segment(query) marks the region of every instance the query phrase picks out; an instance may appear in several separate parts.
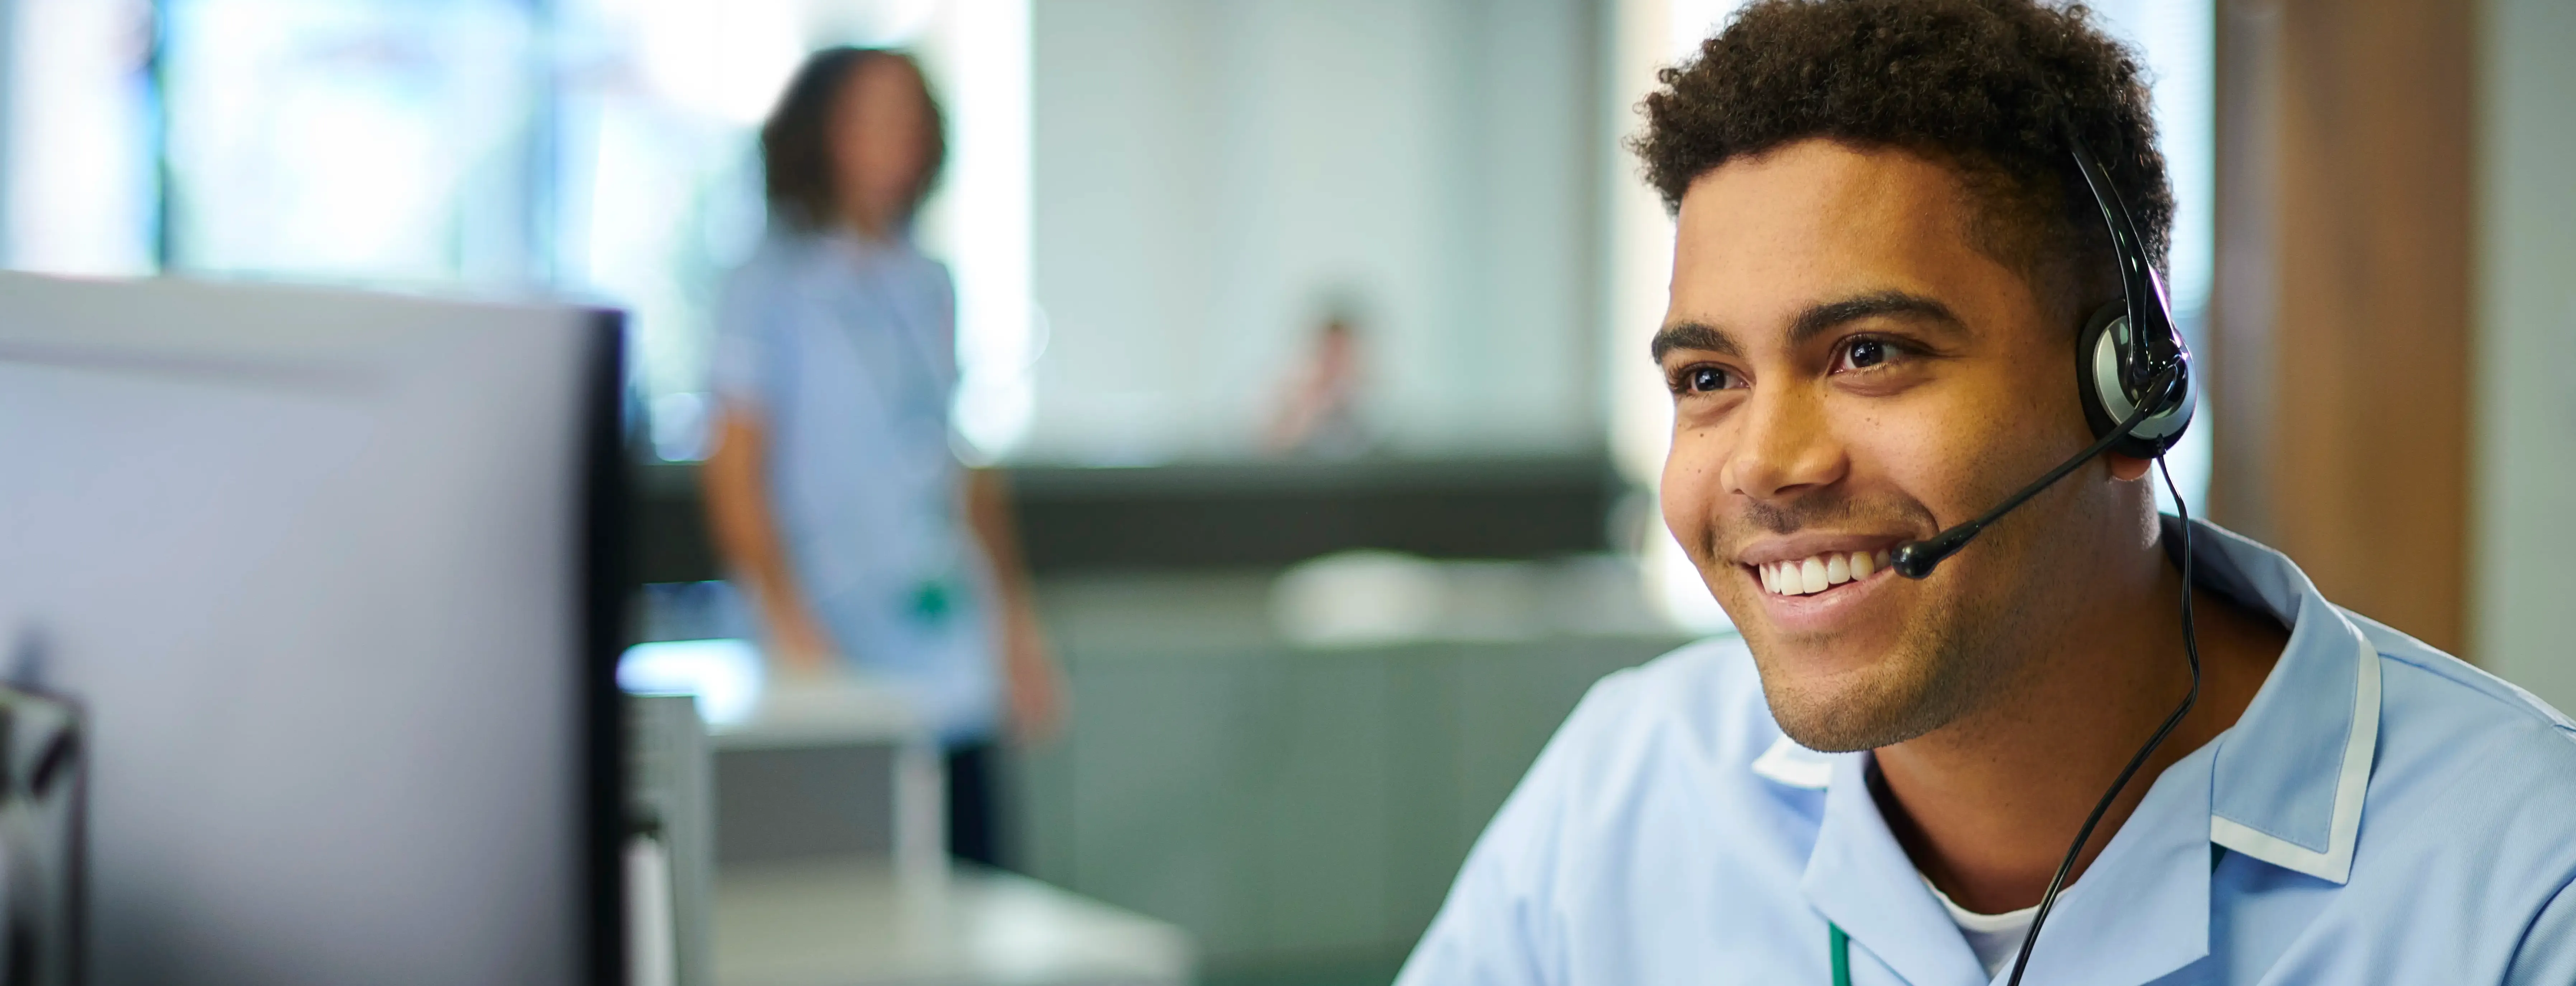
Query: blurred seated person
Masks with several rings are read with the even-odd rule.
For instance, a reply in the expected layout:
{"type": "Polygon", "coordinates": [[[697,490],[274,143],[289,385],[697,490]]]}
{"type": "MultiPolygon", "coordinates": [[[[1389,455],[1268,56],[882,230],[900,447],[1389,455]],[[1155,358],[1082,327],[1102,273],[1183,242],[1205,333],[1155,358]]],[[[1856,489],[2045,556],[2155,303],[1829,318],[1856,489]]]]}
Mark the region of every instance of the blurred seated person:
{"type": "Polygon", "coordinates": [[[1004,727],[1027,738],[1051,732],[1060,713],[1058,674],[1036,618],[1003,484],[993,472],[963,467],[951,449],[950,406],[956,381],[954,289],[947,268],[917,251],[910,234],[914,215],[934,184],[945,154],[940,110],[914,60],[893,51],[834,48],[812,55],[793,80],[760,135],[771,229],[751,259],[729,277],[719,311],[713,373],[718,405],[716,444],[703,472],[715,541],[734,579],[747,592],[773,674],[821,676],[852,668],[905,694],[936,732],[948,756],[950,851],[961,859],[1000,866],[990,750],[1004,727]]]}
{"type": "Polygon", "coordinates": [[[1365,452],[1371,441],[1360,412],[1363,369],[1352,316],[1337,310],[1323,322],[1273,418],[1264,442],[1271,453],[1347,459],[1365,452]]]}

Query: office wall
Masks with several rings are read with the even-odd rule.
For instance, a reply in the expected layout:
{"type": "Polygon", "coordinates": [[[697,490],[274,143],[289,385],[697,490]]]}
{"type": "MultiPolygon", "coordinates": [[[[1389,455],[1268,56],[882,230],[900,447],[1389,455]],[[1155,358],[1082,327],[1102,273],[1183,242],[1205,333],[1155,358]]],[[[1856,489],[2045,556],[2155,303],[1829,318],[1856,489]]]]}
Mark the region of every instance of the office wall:
{"type": "Polygon", "coordinates": [[[14,105],[18,92],[16,73],[16,44],[19,0],[0,0],[0,266],[12,261],[8,232],[11,228],[12,198],[11,194],[15,139],[15,118],[14,105]]]}
{"type": "Polygon", "coordinates": [[[1102,0],[1034,7],[1034,284],[1051,337],[1036,369],[1037,411],[1024,456],[1035,461],[1144,462],[1247,454],[1333,298],[1357,308],[1371,387],[1369,411],[1391,452],[1425,455],[1597,449],[1603,427],[1594,338],[1599,181],[1596,16],[1591,0],[1260,0],[1216,5],[1190,0],[1102,0]]]}
{"type": "Polygon", "coordinates": [[[2218,454],[2211,501],[2215,519],[2286,551],[2331,599],[2447,650],[2462,651],[2469,597],[2471,310],[2476,40],[2473,20],[2456,0],[2227,0],[2218,16],[2219,190],[2212,380],[2218,454]]]}
{"type": "Polygon", "coordinates": [[[2566,710],[2576,706],[2576,549],[2576,378],[2568,372],[2568,355],[2576,349],[2576,187],[2567,170],[2576,157],[2576,116],[2567,105],[2576,88],[2576,63],[2566,53],[2576,34],[2576,6],[2561,0],[2487,0],[2481,33],[2476,306],[2475,479],[2471,647],[2485,665],[2566,710]]]}

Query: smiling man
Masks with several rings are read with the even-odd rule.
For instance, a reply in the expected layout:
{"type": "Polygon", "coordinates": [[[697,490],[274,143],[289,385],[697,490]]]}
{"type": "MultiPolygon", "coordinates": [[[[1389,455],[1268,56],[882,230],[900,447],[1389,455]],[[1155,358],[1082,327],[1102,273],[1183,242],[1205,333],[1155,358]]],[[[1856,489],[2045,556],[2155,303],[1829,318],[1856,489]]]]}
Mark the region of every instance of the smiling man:
{"type": "Polygon", "coordinates": [[[2153,349],[2169,198],[2134,54],[2104,37],[2083,12],[2017,0],[1768,0],[1751,5],[1649,98],[1639,155],[1677,220],[1670,306],[1652,349],[1673,393],[1676,426],[1661,488],[1665,522],[1741,632],[1607,678],[1584,699],[1479,841],[1400,983],[1984,983],[2025,974],[2032,983],[2576,983],[2576,725],[2524,692],[2326,600],[2287,558],[2220,528],[2160,516],[2151,459],[2188,420],[2184,356],[2153,349]],[[2072,467],[1945,560],[1920,544],[1995,507],[2063,462],[2072,467]],[[2077,161],[2100,162],[2098,195],[2077,161]]]}

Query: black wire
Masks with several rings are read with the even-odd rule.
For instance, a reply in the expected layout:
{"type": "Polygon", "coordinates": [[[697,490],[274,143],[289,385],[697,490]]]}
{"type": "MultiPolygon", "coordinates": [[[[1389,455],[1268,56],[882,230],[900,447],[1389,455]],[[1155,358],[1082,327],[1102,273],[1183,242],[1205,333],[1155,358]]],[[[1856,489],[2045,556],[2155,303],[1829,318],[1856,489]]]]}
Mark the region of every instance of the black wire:
{"type": "Polygon", "coordinates": [[[2106,811],[2152,753],[2182,721],[2196,701],[2201,685],[2201,660],[2197,648],[2192,606],[2193,583],[2192,533],[2188,510],[2161,454],[2154,460],[2168,490],[2172,494],[2183,534],[2181,619],[2191,676],[2191,688],[2183,700],[2127,764],[2088,816],[2038,904],[2029,930],[2023,940],[2008,984],[2019,986],[2042,927],[2079,856],[2106,811]]]}

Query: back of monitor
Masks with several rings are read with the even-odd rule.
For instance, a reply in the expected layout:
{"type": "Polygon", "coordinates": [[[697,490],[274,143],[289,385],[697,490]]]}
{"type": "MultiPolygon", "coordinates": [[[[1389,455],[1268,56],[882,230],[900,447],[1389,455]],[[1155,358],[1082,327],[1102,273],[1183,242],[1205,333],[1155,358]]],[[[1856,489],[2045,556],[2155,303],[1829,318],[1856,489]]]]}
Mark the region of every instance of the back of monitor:
{"type": "Polygon", "coordinates": [[[617,757],[613,686],[616,322],[611,314],[561,307],[483,305],[293,289],[158,282],[79,282],[0,274],[0,678],[73,701],[87,734],[85,977],[92,984],[555,983],[603,980],[615,971],[617,757]]]}

